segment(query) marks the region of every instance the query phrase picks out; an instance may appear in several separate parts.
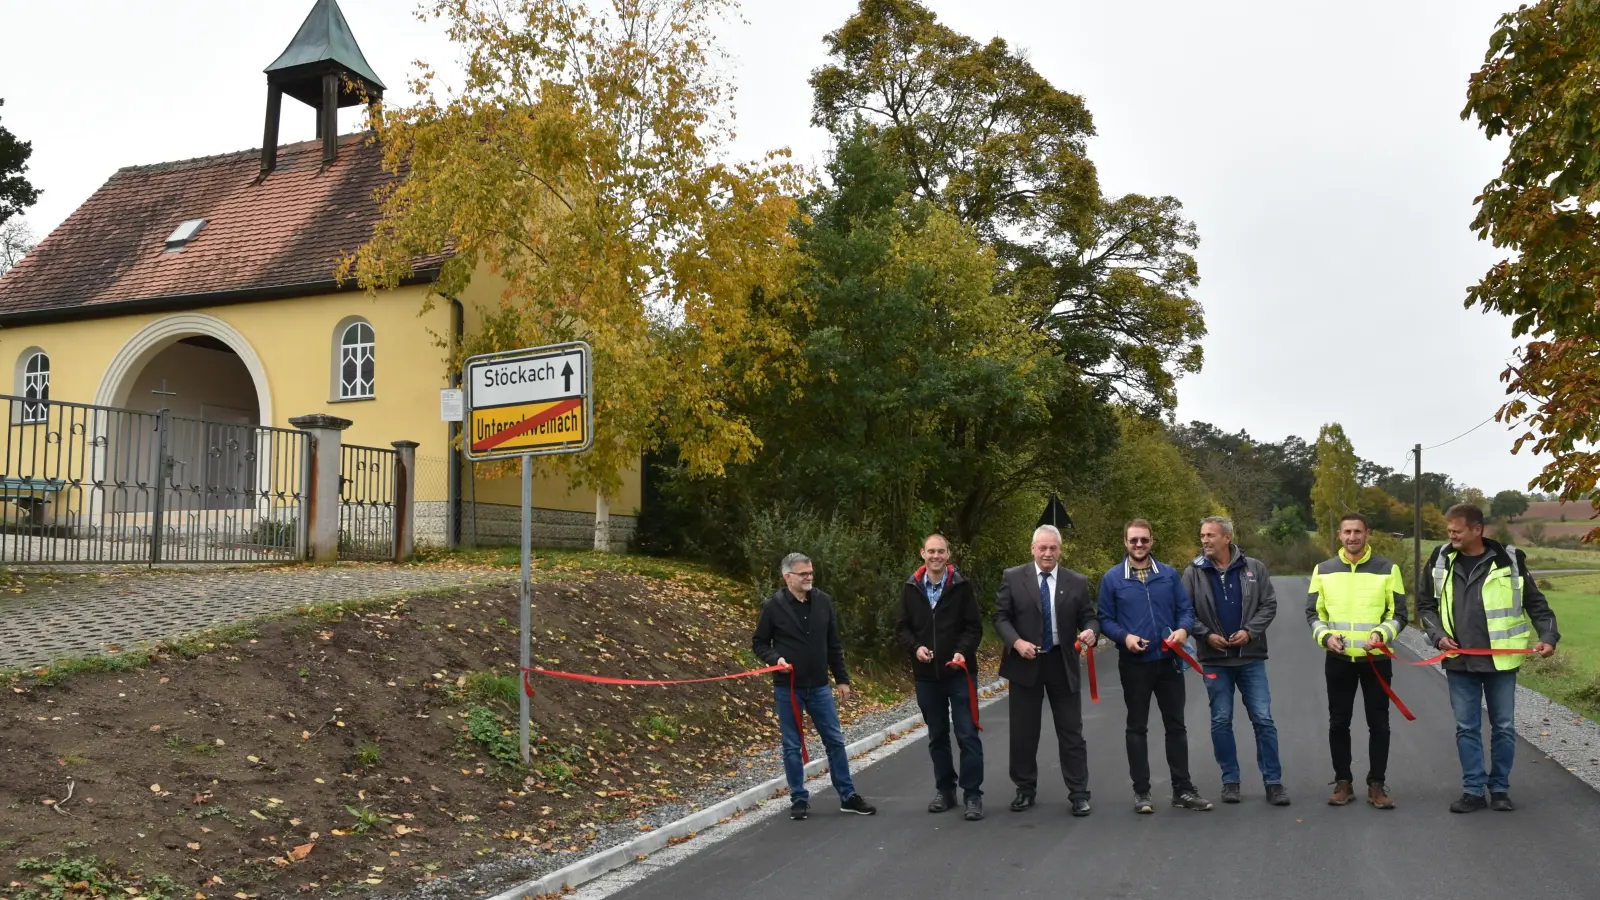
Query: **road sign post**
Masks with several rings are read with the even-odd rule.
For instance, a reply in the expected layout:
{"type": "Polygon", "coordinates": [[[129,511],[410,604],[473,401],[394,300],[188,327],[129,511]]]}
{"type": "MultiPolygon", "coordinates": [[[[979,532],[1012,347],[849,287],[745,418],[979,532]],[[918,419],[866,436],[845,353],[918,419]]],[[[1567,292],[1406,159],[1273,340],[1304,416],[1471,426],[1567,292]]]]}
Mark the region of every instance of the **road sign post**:
{"type": "MultiPolygon", "coordinates": [[[[521,562],[519,663],[524,670],[531,666],[531,583],[532,463],[535,456],[582,452],[593,444],[593,418],[591,352],[587,342],[571,343],[470,357],[465,363],[465,434],[462,447],[470,461],[521,458],[521,562]]],[[[519,737],[521,757],[525,764],[531,762],[530,733],[530,697],[521,691],[519,737]]]]}

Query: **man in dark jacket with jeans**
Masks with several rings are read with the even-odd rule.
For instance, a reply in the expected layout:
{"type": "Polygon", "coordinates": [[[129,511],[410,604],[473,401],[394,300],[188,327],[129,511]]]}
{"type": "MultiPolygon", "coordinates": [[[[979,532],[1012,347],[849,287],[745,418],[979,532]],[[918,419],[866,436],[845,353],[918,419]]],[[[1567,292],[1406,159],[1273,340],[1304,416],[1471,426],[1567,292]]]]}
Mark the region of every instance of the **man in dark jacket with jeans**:
{"type": "Polygon", "coordinates": [[[855,791],[849,768],[849,760],[829,679],[830,668],[842,699],[849,701],[851,694],[837,618],[829,596],[813,587],[814,569],[809,557],[792,552],[781,562],[785,587],[764,601],[752,641],[752,653],[767,664],[785,667],[786,671],[774,673],[774,692],[781,733],[782,756],[791,797],[791,819],[805,820],[810,810],[802,758],[803,726],[793,708],[795,702],[810,716],[826,749],[831,780],[841,803],[841,812],[871,815],[877,810],[855,791]]]}
{"type": "Polygon", "coordinates": [[[983,633],[981,614],[971,583],[950,564],[950,546],[941,534],[926,537],[921,554],[924,564],[903,585],[897,637],[912,658],[917,700],[929,731],[928,744],[936,779],[936,794],[927,809],[934,814],[954,808],[958,779],[950,745],[952,719],[961,754],[959,784],[963,792],[964,818],[972,822],[983,818],[982,796],[983,762],[982,744],[972,711],[976,655],[983,633]]]}
{"type": "Polygon", "coordinates": [[[1102,633],[1116,645],[1119,659],[1118,668],[1127,710],[1126,743],[1137,814],[1154,814],[1147,736],[1151,700],[1154,695],[1162,716],[1173,806],[1198,811],[1211,810],[1212,803],[1197,794],[1188,769],[1187,731],[1184,721],[1185,685],[1180,660],[1163,642],[1184,643],[1194,625],[1194,608],[1176,570],[1162,565],[1152,557],[1153,531],[1149,521],[1137,518],[1125,526],[1126,559],[1101,576],[1097,606],[1102,633]]]}
{"type": "Polygon", "coordinates": [[[1242,554],[1233,540],[1233,523],[1225,517],[1211,516],[1201,522],[1202,555],[1183,571],[1182,581],[1195,606],[1198,661],[1217,677],[1206,681],[1210,710],[1214,753],[1222,773],[1222,802],[1241,802],[1241,772],[1233,726],[1235,688],[1242,697],[1254,730],[1258,764],[1269,803],[1286,807],[1291,801],[1282,781],[1278,735],[1272,715],[1266,663],[1267,655],[1266,631],[1276,614],[1276,597],[1266,565],[1242,554]]]}

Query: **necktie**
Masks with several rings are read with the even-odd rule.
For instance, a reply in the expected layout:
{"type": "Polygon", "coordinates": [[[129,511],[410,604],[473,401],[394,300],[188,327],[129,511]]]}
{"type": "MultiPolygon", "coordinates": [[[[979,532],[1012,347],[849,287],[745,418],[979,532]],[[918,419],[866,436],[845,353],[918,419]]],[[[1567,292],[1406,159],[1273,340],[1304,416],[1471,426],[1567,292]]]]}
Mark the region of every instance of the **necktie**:
{"type": "Polygon", "coordinates": [[[1042,652],[1050,652],[1055,648],[1053,617],[1053,600],[1048,589],[1049,581],[1049,573],[1041,571],[1040,578],[1041,606],[1043,613],[1044,632],[1042,652]]]}

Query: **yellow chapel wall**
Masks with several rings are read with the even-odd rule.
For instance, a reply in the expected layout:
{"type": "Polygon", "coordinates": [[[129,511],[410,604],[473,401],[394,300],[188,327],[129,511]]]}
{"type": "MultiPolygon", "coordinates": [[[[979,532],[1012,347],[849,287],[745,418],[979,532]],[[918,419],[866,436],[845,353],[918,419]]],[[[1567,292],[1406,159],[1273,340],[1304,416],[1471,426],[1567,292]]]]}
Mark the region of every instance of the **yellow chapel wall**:
{"type": "MultiPolygon", "coordinates": [[[[289,428],[289,418],[321,412],[353,421],[343,436],[344,442],[388,448],[393,440],[416,440],[419,460],[418,501],[447,500],[448,425],[439,418],[439,389],[448,386],[446,342],[450,335],[450,303],[437,297],[430,311],[422,312],[426,286],[410,286],[372,296],[356,292],[209,307],[180,313],[209,315],[223,321],[243,336],[263,364],[272,401],[272,426],[289,428]],[[334,372],[336,332],[349,317],[366,318],[376,337],[374,399],[338,401],[334,372]]],[[[0,364],[10,364],[15,374],[5,393],[20,394],[22,359],[36,348],[47,352],[51,365],[50,397],[55,401],[93,403],[113,358],[134,335],[170,313],[151,313],[0,328],[0,364]]],[[[564,477],[540,471],[534,483],[534,505],[539,508],[592,515],[595,509],[594,491],[569,489],[564,477]]],[[[520,480],[513,465],[505,478],[477,477],[475,485],[463,485],[464,500],[520,506],[520,480]]],[[[640,478],[637,466],[624,474],[623,489],[611,501],[612,513],[635,515],[640,505],[640,478]]],[[[498,289],[488,284],[471,289],[462,297],[467,329],[482,323],[481,304],[498,302],[498,289]]],[[[136,408],[148,408],[148,403],[128,403],[136,408]]]]}

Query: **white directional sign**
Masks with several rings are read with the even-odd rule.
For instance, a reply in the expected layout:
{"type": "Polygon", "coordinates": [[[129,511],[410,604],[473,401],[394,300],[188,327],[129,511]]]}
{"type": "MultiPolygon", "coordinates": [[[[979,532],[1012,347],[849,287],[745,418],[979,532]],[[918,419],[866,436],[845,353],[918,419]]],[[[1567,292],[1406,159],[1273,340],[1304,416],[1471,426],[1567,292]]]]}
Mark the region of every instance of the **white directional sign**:
{"type": "Polygon", "coordinates": [[[465,379],[467,414],[466,451],[470,459],[478,460],[534,454],[540,455],[583,451],[592,444],[592,421],[590,347],[582,342],[477,357],[467,360],[465,379]]]}

